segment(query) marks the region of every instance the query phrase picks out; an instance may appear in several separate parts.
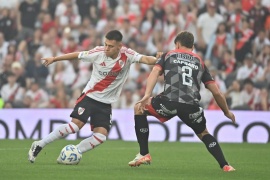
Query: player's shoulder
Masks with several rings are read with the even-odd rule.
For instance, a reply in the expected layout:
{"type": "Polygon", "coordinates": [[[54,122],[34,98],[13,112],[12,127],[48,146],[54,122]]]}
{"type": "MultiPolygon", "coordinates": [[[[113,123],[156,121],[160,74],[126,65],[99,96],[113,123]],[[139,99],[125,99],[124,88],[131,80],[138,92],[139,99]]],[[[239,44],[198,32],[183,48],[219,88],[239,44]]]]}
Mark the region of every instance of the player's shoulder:
{"type": "Polygon", "coordinates": [[[98,53],[104,53],[105,47],[103,46],[96,46],[96,47],[88,51],[89,54],[98,53]]]}
{"type": "Polygon", "coordinates": [[[127,55],[128,56],[132,56],[136,54],[136,51],[132,49],[128,48],[124,46],[122,46],[120,50],[120,53],[123,53],[127,55]]]}

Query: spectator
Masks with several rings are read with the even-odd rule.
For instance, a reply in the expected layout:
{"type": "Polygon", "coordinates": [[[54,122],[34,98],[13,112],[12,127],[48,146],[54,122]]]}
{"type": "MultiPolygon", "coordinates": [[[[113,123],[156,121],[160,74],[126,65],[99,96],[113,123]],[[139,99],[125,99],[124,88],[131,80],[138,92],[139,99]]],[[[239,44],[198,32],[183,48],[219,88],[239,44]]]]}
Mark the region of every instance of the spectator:
{"type": "Polygon", "coordinates": [[[248,18],[248,14],[247,12],[243,10],[241,0],[236,0],[233,5],[234,5],[235,10],[234,13],[233,13],[228,16],[229,20],[228,22],[228,26],[231,27],[231,33],[234,34],[239,32],[240,30],[241,32],[242,26],[242,21],[243,19],[247,19],[248,18]]]}
{"type": "Polygon", "coordinates": [[[243,84],[243,88],[241,92],[240,91],[240,96],[239,101],[241,105],[234,108],[234,109],[239,110],[255,110],[258,105],[259,105],[261,101],[260,94],[260,90],[254,87],[254,84],[252,80],[248,78],[244,80],[243,84]]]}
{"type": "Polygon", "coordinates": [[[253,54],[249,54],[251,53],[247,54],[244,61],[244,65],[242,66],[238,69],[236,79],[239,80],[243,80],[247,78],[250,78],[255,84],[258,80],[258,79],[262,77],[263,73],[263,69],[255,63],[254,62],[252,55],[253,54]]]}
{"type": "Polygon", "coordinates": [[[8,52],[8,49],[9,43],[5,41],[5,39],[4,34],[0,32],[0,67],[3,62],[3,58],[4,59],[8,52]]]}
{"type": "MultiPolygon", "coordinates": [[[[49,73],[48,68],[42,65],[42,60],[41,62],[42,55],[40,53],[36,53],[33,59],[32,57],[27,63],[25,68],[26,72],[26,77],[28,80],[28,82],[32,82],[33,81],[37,82],[42,86],[40,87],[45,87],[45,82],[47,77],[49,73]]],[[[29,87],[28,85],[27,87],[29,87]]]]}
{"type": "Polygon", "coordinates": [[[221,61],[218,67],[218,68],[221,72],[222,78],[225,79],[231,74],[234,73],[235,67],[235,59],[232,54],[230,50],[227,50],[223,53],[221,61]]]}
{"type": "Polygon", "coordinates": [[[253,30],[249,28],[249,23],[247,19],[242,19],[242,26],[241,30],[236,33],[235,34],[234,46],[235,50],[235,57],[237,61],[238,64],[242,64],[244,59],[246,55],[247,54],[252,51],[252,38],[254,34],[253,30]]]}
{"type": "Polygon", "coordinates": [[[64,86],[58,86],[57,91],[56,89],[56,94],[50,98],[48,106],[48,108],[67,108],[68,105],[67,94],[66,94],[64,86]]]}
{"type": "Polygon", "coordinates": [[[268,62],[270,58],[270,43],[268,44],[266,44],[263,48],[259,55],[256,59],[256,62],[263,67],[267,66],[268,62]]]}
{"type": "Polygon", "coordinates": [[[18,103],[23,100],[23,96],[24,92],[23,87],[22,89],[19,83],[16,83],[16,78],[15,74],[11,73],[10,73],[8,74],[7,75],[7,79],[8,83],[3,85],[3,87],[1,89],[1,93],[2,99],[6,102],[8,102],[14,105],[14,104],[18,103]]]}
{"type": "Polygon", "coordinates": [[[33,82],[30,86],[30,89],[26,91],[26,92],[25,96],[29,96],[31,100],[29,107],[32,108],[43,108],[48,107],[49,102],[49,98],[48,94],[45,90],[41,89],[38,83],[37,82],[33,82]]]}
{"type": "Polygon", "coordinates": [[[256,33],[254,40],[252,44],[252,53],[254,57],[258,57],[258,54],[259,56],[260,52],[262,52],[265,45],[270,45],[269,37],[268,39],[265,31],[265,29],[264,31],[263,29],[259,31],[257,35],[256,33]]]}
{"type": "Polygon", "coordinates": [[[240,96],[241,86],[239,82],[240,81],[234,80],[231,85],[227,90],[225,94],[225,96],[227,100],[230,103],[228,103],[230,107],[230,109],[235,109],[233,108],[238,107],[242,105],[242,103],[240,101],[240,96]]]}
{"type": "Polygon", "coordinates": [[[74,12],[73,4],[68,4],[66,5],[66,9],[65,13],[59,16],[59,27],[60,25],[61,29],[63,29],[68,26],[70,28],[73,30],[78,29],[76,28],[80,25],[81,21],[81,17],[78,14],[74,12]]]}
{"type": "Polygon", "coordinates": [[[50,14],[51,13],[46,12],[44,15],[42,22],[41,29],[42,29],[42,33],[49,33],[47,32],[51,29],[50,28],[56,27],[56,23],[55,22],[52,18],[50,14]]]}
{"type": "MultiPolygon", "coordinates": [[[[66,74],[66,70],[67,66],[65,66],[65,63],[61,62],[57,63],[56,63],[53,74],[49,74],[47,77],[46,82],[46,86],[52,93],[56,91],[56,90],[59,85],[63,85],[67,87],[72,85],[76,77],[76,76],[73,69],[67,73],[66,74]]],[[[69,64],[71,63],[67,61],[69,64]]]]}
{"type": "Polygon", "coordinates": [[[13,74],[14,74],[16,78],[16,82],[23,88],[26,88],[26,83],[25,70],[21,63],[17,62],[13,62],[11,66],[11,70],[13,74]]]}
{"type": "Polygon", "coordinates": [[[181,29],[184,30],[191,32],[194,36],[194,41],[196,44],[197,40],[197,33],[196,29],[197,17],[196,15],[197,9],[190,9],[188,5],[188,3],[181,3],[180,8],[180,12],[177,18],[178,19],[178,23],[181,29]]]}
{"type": "Polygon", "coordinates": [[[267,16],[269,15],[269,11],[266,7],[262,5],[262,0],[256,0],[255,3],[255,5],[250,9],[249,13],[251,22],[251,26],[255,34],[256,34],[262,29],[264,29],[264,26],[266,22],[267,16]]]}
{"type": "Polygon", "coordinates": [[[207,44],[209,44],[211,36],[213,35],[217,28],[219,23],[223,22],[223,18],[220,14],[216,13],[216,5],[214,0],[207,5],[207,12],[206,12],[202,14],[198,17],[197,26],[197,32],[198,40],[195,48],[205,53],[207,46],[207,44]],[[208,25],[211,24],[211,26],[208,25]]]}
{"type": "Polygon", "coordinates": [[[138,34],[138,30],[135,28],[131,26],[130,21],[129,19],[124,19],[120,29],[120,31],[123,35],[123,41],[122,41],[125,45],[128,44],[128,43],[131,39],[136,38],[137,34],[138,34]]]}
{"type": "Polygon", "coordinates": [[[15,19],[12,18],[10,14],[11,14],[11,10],[7,8],[3,8],[2,11],[0,7],[0,33],[1,31],[4,35],[4,38],[8,41],[9,41],[15,38],[17,32],[16,31],[15,26],[15,19]]]}
{"type": "Polygon", "coordinates": [[[19,32],[18,37],[19,40],[22,40],[31,37],[33,33],[35,26],[36,21],[39,13],[40,13],[40,7],[38,3],[34,0],[25,0],[20,3],[18,11],[18,14],[17,19],[18,17],[17,24],[18,22],[17,27],[19,32]]]}
{"type": "Polygon", "coordinates": [[[205,59],[210,59],[215,67],[219,67],[220,66],[223,55],[226,50],[230,50],[234,55],[233,43],[233,39],[232,35],[228,32],[226,25],[227,24],[223,22],[218,25],[216,33],[212,35],[208,45],[205,57],[205,59]]]}

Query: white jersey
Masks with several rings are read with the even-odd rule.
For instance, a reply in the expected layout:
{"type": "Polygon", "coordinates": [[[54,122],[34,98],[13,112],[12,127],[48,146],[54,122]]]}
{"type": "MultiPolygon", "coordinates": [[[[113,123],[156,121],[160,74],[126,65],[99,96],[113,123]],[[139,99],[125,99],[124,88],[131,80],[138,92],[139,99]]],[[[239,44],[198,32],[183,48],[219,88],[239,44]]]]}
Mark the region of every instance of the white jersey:
{"type": "Polygon", "coordinates": [[[142,55],[138,53],[131,49],[125,48],[127,47],[122,47],[116,60],[106,56],[104,51],[105,47],[103,46],[98,46],[93,49],[88,51],[83,51],[79,53],[78,59],[87,62],[93,62],[93,69],[91,77],[83,91],[89,97],[93,99],[103,103],[110,104],[117,101],[120,95],[123,86],[125,82],[128,77],[130,66],[132,63],[137,62],[141,59],[142,55]]]}

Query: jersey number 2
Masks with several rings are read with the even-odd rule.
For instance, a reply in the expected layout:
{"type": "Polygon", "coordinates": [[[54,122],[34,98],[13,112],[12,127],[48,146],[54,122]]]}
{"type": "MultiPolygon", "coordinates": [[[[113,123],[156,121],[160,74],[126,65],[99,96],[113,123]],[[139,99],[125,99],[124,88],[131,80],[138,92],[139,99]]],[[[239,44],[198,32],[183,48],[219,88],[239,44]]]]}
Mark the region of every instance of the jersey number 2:
{"type": "Polygon", "coordinates": [[[191,80],[192,74],[192,68],[191,68],[188,66],[183,66],[182,69],[182,73],[183,71],[182,75],[182,79],[183,85],[192,86],[192,78],[191,80]]]}

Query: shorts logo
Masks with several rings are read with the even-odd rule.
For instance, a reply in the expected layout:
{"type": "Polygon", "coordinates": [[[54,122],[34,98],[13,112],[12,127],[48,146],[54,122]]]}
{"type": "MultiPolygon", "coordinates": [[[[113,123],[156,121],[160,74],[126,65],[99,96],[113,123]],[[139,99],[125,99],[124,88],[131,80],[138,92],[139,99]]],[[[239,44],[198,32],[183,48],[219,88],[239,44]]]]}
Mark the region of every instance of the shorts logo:
{"type": "Polygon", "coordinates": [[[213,142],[209,144],[209,148],[213,148],[216,144],[216,142],[213,142]]]}
{"type": "Polygon", "coordinates": [[[79,115],[83,114],[83,113],[85,110],[85,108],[79,107],[78,109],[78,113],[79,115]]]}
{"type": "Polygon", "coordinates": [[[148,132],[148,128],[142,128],[141,127],[140,132],[144,133],[148,132]]]}

